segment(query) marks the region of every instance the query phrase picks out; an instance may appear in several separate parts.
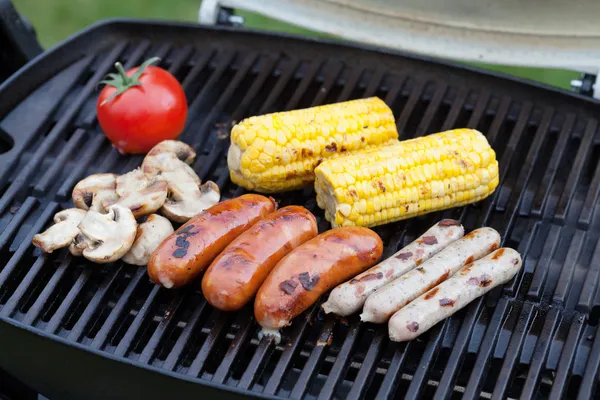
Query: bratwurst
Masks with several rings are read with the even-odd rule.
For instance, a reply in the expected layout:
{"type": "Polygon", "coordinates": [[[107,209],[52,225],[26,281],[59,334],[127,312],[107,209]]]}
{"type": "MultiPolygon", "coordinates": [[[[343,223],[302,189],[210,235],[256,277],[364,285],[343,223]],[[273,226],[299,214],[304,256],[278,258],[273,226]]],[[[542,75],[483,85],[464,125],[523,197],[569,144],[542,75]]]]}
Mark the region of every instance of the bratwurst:
{"type": "Polygon", "coordinates": [[[254,309],[256,320],[263,328],[263,334],[278,336],[277,330],[290,324],[292,319],[310,307],[325,291],[374,265],[382,255],[383,245],[381,238],[371,229],[360,227],[343,227],[329,230],[303,244],[292,251],[278,263],[259,290],[255,302],[254,309]]]}
{"type": "Polygon", "coordinates": [[[189,283],[200,275],[210,264],[213,260],[229,243],[261,219],[276,210],[276,204],[274,200],[260,195],[248,194],[219,203],[202,212],[191,219],[163,241],[153,253],[148,263],[147,270],[152,281],[167,288],[173,288],[180,287],[189,283]]]}
{"type": "Polygon", "coordinates": [[[259,221],[229,244],[217,258],[210,265],[202,280],[202,292],[209,303],[216,308],[225,311],[231,311],[238,310],[248,303],[256,293],[270,272],[281,259],[292,250],[318,234],[318,229],[315,217],[305,207],[295,206],[289,206],[280,209],[259,221]]]}

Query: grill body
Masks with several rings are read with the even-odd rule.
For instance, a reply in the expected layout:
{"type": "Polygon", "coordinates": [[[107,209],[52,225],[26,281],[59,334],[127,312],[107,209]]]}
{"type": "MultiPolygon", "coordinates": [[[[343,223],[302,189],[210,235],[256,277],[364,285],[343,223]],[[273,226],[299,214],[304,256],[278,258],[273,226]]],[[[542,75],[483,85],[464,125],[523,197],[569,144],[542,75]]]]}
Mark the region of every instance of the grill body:
{"type": "MultiPolygon", "coordinates": [[[[598,128],[599,103],[582,97],[437,61],[372,48],[249,31],[179,24],[118,20],[95,25],[30,63],[0,87],[0,366],[49,398],[162,398],[175,395],[256,396],[271,398],[506,398],[591,398],[598,394],[600,293],[600,136],[598,128]],[[487,224],[502,233],[504,245],[520,250],[525,263],[517,278],[473,303],[416,340],[401,345],[388,342],[386,327],[359,323],[357,315],[345,320],[325,316],[315,306],[283,331],[282,345],[257,340],[251,305],[237,313],[221,313],[207,305],[197,285],[170,292],[151,284],[144,270],[124,264],[94,265],[71,257],[66,250],[44,256],[30,244],[33,235],[48,226],[55,211],[70,206],[70,193],[77,180],[95,172],[125,173],[140,164],[142,157],[120,157],[101,133],[95,119],[96,85],[118,59],[129,68],[154,55],[183,83],[191,115],[181,138],[195,148],[199,156],[193,167],[201,178],[217,181],[225,199],[245,193],[229,181],[225,155],[229,141],[222,128],[247,116],[376,95],[385,100],[394,112],[402,140],[455,127],[473,127],[484,132],[497,153],[502,181],[495,194],[481,203],[375,228],[386,244],[384,258],[392,254],[442,217],[459,218],[468,230],[487,224]]],[[[328,227],[310,189],[275,197],[281,205],[302,204],[316,214],[321,232],[328,227]]]]}

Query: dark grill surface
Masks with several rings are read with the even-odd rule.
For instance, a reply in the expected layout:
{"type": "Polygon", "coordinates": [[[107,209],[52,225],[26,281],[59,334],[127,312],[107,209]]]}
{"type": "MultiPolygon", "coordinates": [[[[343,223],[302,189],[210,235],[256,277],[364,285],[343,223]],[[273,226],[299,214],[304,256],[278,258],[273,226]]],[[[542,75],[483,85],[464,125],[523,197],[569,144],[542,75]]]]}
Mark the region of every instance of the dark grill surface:
{"type": "MultiPolygon", "coordinates": [[[[186,26],[120,22],[100,26],[76,38],[30,68],[18,83],[10,82],[0,90],[1,126],[15,141],[3,136],[0,159],[0,317],[25,325],[50,338],[57,336],[85,347],[196,380],[236,387],[256,395],[273,395],[285,398],[432,398],[591,398],[598,395],[600,291],[598,286],[600,263],[600,136],[596,117],[600,107],[592,101],[455,67],[388,53],[274,36],[186,26]],[[190,107],[190,119],[182,138],[199,152],[194,167],[201,178],[217,181],[226,199],[245,193],[229,181],[225,157],[230,124],[247,116],[376,95],[385,100],[393,110],[402,139],[457,127],[474,127],[484,132],[497,153],[502,181],[494,195],[479,204],[376,228],[386,244],[384,258],[403,247],[442,217],[460,218],[468,231],[484,224],[499,230],[506,245],[520,250],[525,264],[517,277],[407,344],[392,344],[387,337],[387,327],[359,323],[357,316],[344,320],[324,316],[316,306],[292,322],[279,346],[258,339],[251,305],[238,313],[221,313],[206,304],[197,285],[180,290],[160,289],[149,281],[145,269],[122,264],[94,265],[61,251],[45,256],[31,245],[32,236],[48,227],[55,212],[70,205],[70,191],[79,179],[97,172],[124,173],[140,165],[142,157],[121,157],[102,135],[95,119],[96,85],[118,59],[130,67],[153,55],[184,84],[190,107]]],[[[321,231],[328,228],[311,189],[277,197],[281,205],[303,204],[319,217],[321,231]]]]}

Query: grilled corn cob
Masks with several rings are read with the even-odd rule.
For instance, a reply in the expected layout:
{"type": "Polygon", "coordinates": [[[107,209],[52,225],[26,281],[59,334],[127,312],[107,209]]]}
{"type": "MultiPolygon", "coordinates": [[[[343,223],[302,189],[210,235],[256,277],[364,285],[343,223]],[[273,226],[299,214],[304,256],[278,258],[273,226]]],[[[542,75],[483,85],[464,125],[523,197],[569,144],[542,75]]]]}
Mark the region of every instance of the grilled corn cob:
{"type": "Polygon", "coordinates": [[[345,226],[362,226],[371,227],[449,208],[456,207],[479,201],[491,194],[499,183],[498,166],[494,151],[481,133],[471,129],[457,129],[405,141],[381,149],[364,151],[356,154],[325,161],[315,169],[315,186],[318,206],[325,210],[325,217],[334,227],[345,226]]]}
{"type": "Polygon", "coordinates": [[[376,148],[398,142],[398,135],[393,114],[384,102],[376,97],[356,100],[299,110],[269,114],[245,119],[233,127],[231,134],[231,143],[228,153],[228,164],[231,180],[235,183],[250,190],[265,193],[270,193],[298,189],[314,181],[314,168],[324,160],[365,149],[376,148]]]}

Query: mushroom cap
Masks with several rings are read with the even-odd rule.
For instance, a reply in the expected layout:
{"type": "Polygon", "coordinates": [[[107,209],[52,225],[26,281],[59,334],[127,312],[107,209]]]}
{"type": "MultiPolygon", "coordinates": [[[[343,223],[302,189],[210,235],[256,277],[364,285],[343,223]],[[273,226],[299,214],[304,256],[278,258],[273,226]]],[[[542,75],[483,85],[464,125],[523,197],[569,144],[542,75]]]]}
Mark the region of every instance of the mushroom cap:
{"type": "Polygon", "coordinates": [[[167,196],[167,182],[162,176],[145,174],[142,170],[138,168],[126,174],[119,176],[116,181],[116,192],[118,196],[118,200],[112,199],[106,199],[103,203],[103,207],[108,207],[113,204],[118,204],[128,208],[131,210],[135,218],[138,218],[155,212],[165,203],[167,196]]]}
{"type": "Polygon", "coordinates": [[[142,167],[143,172],[154,175],[159,174],[165,171],[171,171],[180,168],[186,168],[187,166],[188,171],[194,172],[189,166],[194,160],[196,155],[195,151],[188,145],[180,141],[166,140],[159,143],[150,150],[143,160],[142,167]]]}
{"type": "Polygon", "coordinates": [[[129,264],[141,266],[147,265],[151,255],[164,239],[174,232],[171,222],[165,217],[155,214],[150,214],[144,223],[138,225],[137,230],[136,238],[129,252],[123,257],[123,261],[129,264]]]}
{"type": "Polygon", "coordinates": [[[116,185],[117,175],[109,173],[103,173],[101,174],[94,174],[87,177],[77,183],[72,192],[72,198],[76,207],[83,210],[90,210],[102,213],[107,212],[102,203],[118,199],[116,192],[116,185]]]}
{"type": "Polygon", "coordinates": [[[75,208],[71,208],[56,213],[53,220],[55,224],[48,228],[45,232],[35,235],[32,240],[33,245],[39,248],[46,253],[50,253],[56,249],[69,246],[73,240],[79,233],[78,225],[88,212],[84,210],[75,208]]]}
{"type": "Polygon", "coordinates": [[[161,209],[161,213],[173,221],[182,223],[186,222],[194,216],[220,202],[220,192],[219,187],[210,180],[200,186],[185,169],[180,168],[173,171],[164,172],[162,175],[168,183],[169,197],[161,209]]]}
{"type": "Polygon", "coordinates": [[[87,247],[82,252],[84,257],[92,261],[99,263],[106,263],[116,261],[125,255],[130,249],[135,239],[137,227],[137,223],[130,209],[119,204],[115,204],[109,207],[107,214],[102,214],[92,211],[88,212],[79,225],[79,229],[81,233],[86,239],[82,242],[87,242],[87,247]]]}

